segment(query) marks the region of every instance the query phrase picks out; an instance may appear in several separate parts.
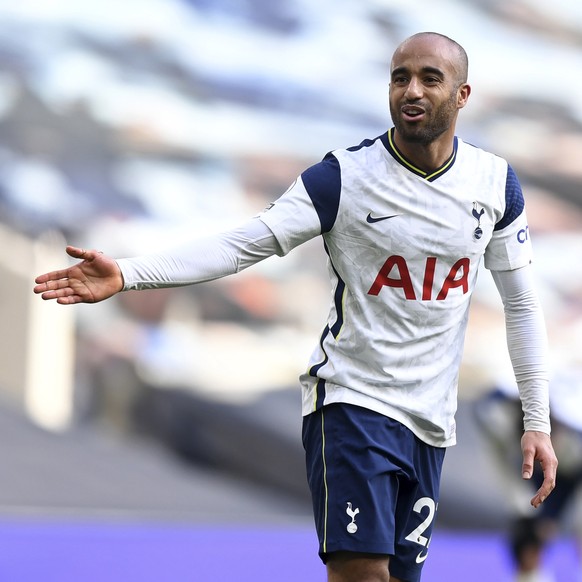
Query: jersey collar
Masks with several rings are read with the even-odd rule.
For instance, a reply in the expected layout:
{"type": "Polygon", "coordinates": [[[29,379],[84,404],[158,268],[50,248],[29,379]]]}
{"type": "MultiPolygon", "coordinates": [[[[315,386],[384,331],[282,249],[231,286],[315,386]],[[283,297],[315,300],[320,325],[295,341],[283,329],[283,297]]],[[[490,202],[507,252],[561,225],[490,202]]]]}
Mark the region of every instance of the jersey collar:
{"type": "Polygon", "coordinates": [[[396,161],[410,171],[428,181],[434,181],[448,171],[453,165],[456,159],[458,144],[458,140],[456,136],[454,138],[452,155],[447,159],[443,165],[434,171],[429,173],[418,168],[405,158],[405,157],[398,149],[394,140],[394,136],[395,128],[393,127],[385,134],[381,138],[386,148],[396,161]]]}

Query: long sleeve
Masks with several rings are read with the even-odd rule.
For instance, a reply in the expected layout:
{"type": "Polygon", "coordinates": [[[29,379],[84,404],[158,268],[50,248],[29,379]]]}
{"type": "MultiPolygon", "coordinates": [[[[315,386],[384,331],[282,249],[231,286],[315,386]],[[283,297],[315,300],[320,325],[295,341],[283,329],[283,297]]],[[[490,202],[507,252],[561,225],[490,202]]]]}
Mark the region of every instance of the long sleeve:
{"type": "Polygon", "coordinates": [[[278,242],[269,228],[257,217],[235,229],[211,236],[190,241],[182,245],[164,252],[116,260],[124,278],[124,290],[139,290],[157,288],[183,286],[212,280],[236,273],[264,259],[281,252],[278,242]]]}
{"type": "Polygon", "coordinates": [[[527,266],[522,268],[508,271],[492,271],[493,278],[501,296],[504,307],[508,348],[518,387],[524,415],[524,430],[534,430],[550,434],[549,400],[548,346],[544,318],[534,285],[531,266],[527,266]]]}

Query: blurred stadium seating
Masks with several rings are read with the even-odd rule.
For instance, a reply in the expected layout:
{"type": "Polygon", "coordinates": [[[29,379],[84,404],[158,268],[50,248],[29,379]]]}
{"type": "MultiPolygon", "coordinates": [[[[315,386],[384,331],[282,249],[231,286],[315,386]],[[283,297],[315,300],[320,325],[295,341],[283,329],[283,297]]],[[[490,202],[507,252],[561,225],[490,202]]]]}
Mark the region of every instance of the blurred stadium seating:
{"type": "MultiPolygon", "coordinates": [[[[450,0],[437,12],[429,0],[419,0],[413,7],[401,0],[290,1],[248,0],[92,0],[24,1],[0,4],[0,217],[4,252],[0,260],[4,283],[3,320],[10,331],[0,349],[0,391],[7,443],[10,430],[51,430],[17,454],[5,447],[2,457],[20,460],[13,473],[27,475],[28,488],[7,480],[0,515],[18,514],[19,508],[84,515],[91,506],[122,512],[136,502],[131,458],[152,446],[156,464],[185,460],[192,472],[141,499],[140,511],[156,513],[159,505],[193,519],[202,505],[202,516],[231,514],[239,479],[244,485],[246,503],[274,496],[261,513],[263,519],[310,518],[303,476],[297,380],[324,323],[328,294],[320,242],[309,244],[284,259],[272,259],[234,278],[191,288],[124,294],[105,304],[53,309],[28,295],[34,274],[63,264],[62,242],[99,248],[115,256],[130,256],[228,227],[256,213],[284,191],[299,172],[332,149],[381,134],[390,124],[387,108],[388,58],[398,41],[419,30],[438,30],[458,40],[468,49],[473,95],[459,122],[461,137],[507,157],[523,181],[555,368],[579,365],[582,330],[582,101],[582,5],[567,1],[450,0]],[[83,454],[45,456],[42,442],[83,443],[88,457],[99,458],[92,445],[104,437],[121,449],[112,476],[120,498],[73,478],[83,454]],[[188,505],[188,479],[224,493],[224,497],[188,505]],[[54,480],[34,477],[37,462],[54,463],[54,480]],[[18,414],[36,423],[37,429],[17,427],[18,414]],[[38,336],[45,338],[60,358],[48,357],[38,336]],[[58,340],[47,335],[46,326],[58,326],[58,340]],[[164,461],[162,451],[174,453],[164,461]]],[[[473,421],[472,401],[508,374],[501,309],[488,274],[483,272],[473,306],[460,385],[459,445],[448,453],[440,513],[442,527],[498,530],[506,525],[513,503],[473,421]]],[[[87,475],[103,468],[86,466],[87,475]]]]}

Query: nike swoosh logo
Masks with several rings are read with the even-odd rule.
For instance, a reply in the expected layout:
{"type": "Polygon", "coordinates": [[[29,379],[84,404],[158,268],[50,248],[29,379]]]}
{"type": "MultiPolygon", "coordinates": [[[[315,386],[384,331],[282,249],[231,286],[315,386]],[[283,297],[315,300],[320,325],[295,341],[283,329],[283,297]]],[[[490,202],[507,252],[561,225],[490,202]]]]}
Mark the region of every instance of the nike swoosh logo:
{"type": "Polygon", "coordinates": [[[399,214],[383,216],[373,217],[371,213],[369,213],[366,218],[366,221],[371,224],[385,220],[399,216],[401,215],[399,214]]]}
{"type": "Polygon", "coordinates": [[[416,558],[416,563],[418,564],[422,563],[426,560],[428,556],[428,551],[427,553],[423,555],[421,551],[416,558]]]}

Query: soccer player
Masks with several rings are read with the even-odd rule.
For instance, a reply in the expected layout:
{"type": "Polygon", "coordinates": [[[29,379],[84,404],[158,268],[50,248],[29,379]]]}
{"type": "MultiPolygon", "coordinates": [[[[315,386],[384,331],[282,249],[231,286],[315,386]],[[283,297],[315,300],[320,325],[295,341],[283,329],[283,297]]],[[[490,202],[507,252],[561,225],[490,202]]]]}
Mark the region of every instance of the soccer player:
{"type": "Polygon", "coordinates": [[[328,320],[305,373],[300,377],[303,397],[303,440],[321,557],[326,565],[329,582],[417,582],[420,578],[437,510],[441,469],[446,448],[454,444],[458,374],[470,301],[481,259],[491,271],[504,303],[509,350],[520,391],[524,418],[522,477],[530,479],[536,461],[541,464],[545,479],[530,502],[537,508],[553,490],[557,463],[550,439],[545,324],[531,277],[531,246],[521,187],[515,173],[505,160],[465,143],[455,135],[456,121],[472,90],[467,82],[468,60],[462,46],[438,33],[418,33],[401,43],[392,56],[389,101],[394,127],[377,138],[365,140],[357,146],[333,151],[300,175],[292,186],[260,215],[233,230],[158,254],[115,260],[96,251],[67,247],[67,254],[82,261],[71,267],[38,276],[34,292],[63,304],[101,301],[123,290],[156,288],[198,283],[235,273],[271,255],[284,255],[311,238],[321,235],[328,255],[328,270],[333,290],[328,320]]]}

